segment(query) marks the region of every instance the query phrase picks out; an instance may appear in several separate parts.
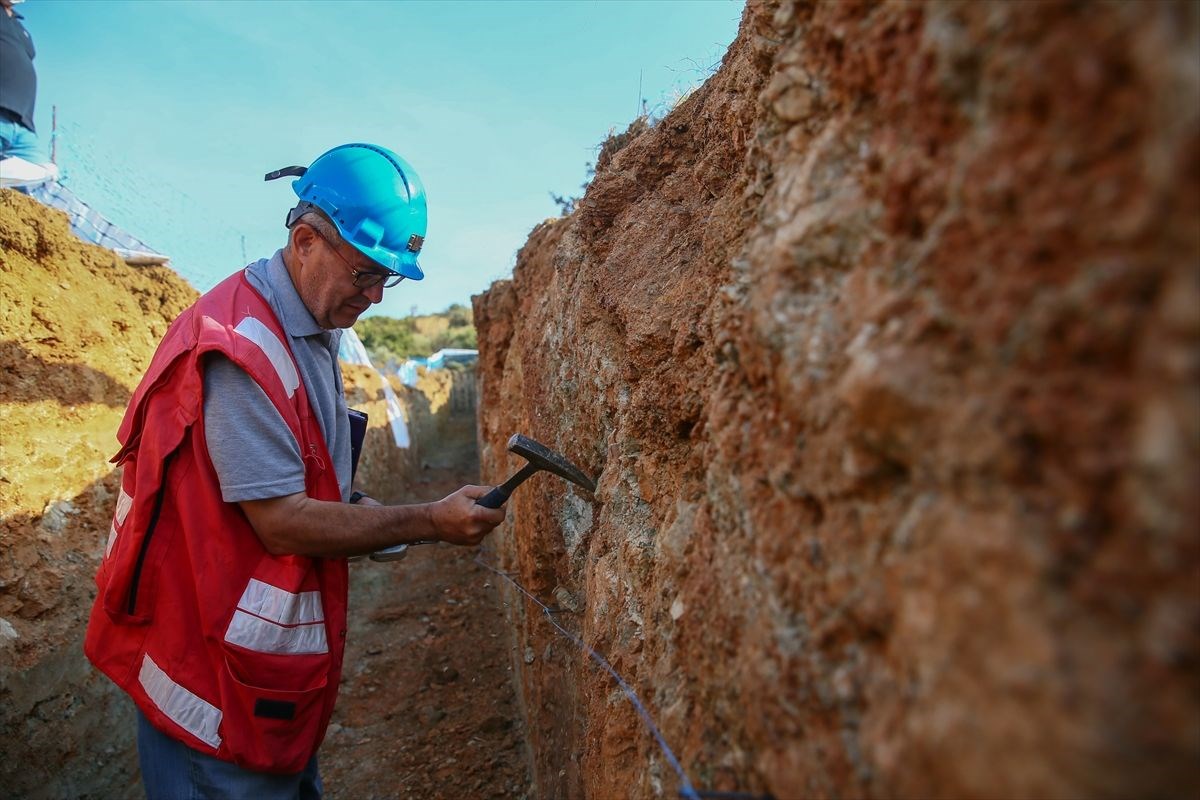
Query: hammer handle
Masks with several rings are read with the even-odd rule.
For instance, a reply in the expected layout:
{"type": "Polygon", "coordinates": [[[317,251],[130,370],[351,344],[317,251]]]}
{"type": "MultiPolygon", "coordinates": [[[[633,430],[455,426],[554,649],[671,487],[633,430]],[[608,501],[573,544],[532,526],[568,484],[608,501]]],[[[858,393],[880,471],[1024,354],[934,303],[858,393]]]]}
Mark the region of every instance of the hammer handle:
{"type": "Polygon", "coordinates": [[[502,484],[493,488],[487,495],[477,501],[478,505],[493,509],[500,508],[509,498],[512,492],[523,482],[537,472],[539,468],[533,464],[526,464],[523,468],[502,484]]]}

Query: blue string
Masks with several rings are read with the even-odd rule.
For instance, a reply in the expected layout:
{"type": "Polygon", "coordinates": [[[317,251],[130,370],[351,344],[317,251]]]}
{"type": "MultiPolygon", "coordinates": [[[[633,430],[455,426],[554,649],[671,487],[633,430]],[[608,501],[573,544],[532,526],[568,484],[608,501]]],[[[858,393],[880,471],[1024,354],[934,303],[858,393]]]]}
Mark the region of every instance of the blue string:
{"type": "Polygon", "coordinates": [[[508,581],[542,609],[550,623],[565,636],[574,641],[594,660],[614,678],[656,740],[668,762],[677,774],[680,781],[679,795],[690,800],[701,800],[700,796],[692,786],[685,772],[649,714],[631,687],[627,684],[606,659],[579,638],[561,626],[553,617],[553,611],[506,573],[496,569],[485,562],[477,555],[475,562],[508,581]]]}

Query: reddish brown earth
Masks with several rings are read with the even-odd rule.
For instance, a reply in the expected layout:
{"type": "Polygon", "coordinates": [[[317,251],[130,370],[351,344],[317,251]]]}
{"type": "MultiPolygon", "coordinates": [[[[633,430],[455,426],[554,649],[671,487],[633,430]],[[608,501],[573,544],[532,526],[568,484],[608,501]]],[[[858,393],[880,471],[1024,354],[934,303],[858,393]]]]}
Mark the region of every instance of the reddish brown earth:
{"type": "MultiPolygon", "coordinates": [[[[194,290],[168,268],[130,268],[106,250],[76,241],[62,216],[17,193],[0,190],[0,787],[5,798],[141,798],[135,750],[132,705],[82,657],[82,635],[94,593],[93,576],[106,539],[119,479],[107,460],[116,449],[115,433],[130,395],[171,319],[197,296],[194,290]]],[[[474,552],[428,547],[393,565],[363,562],[352,567],[352,620],[342,694],[321,759],[330,798],[453,798],[522,797],[528,786],[523,732],[509,671],[511,644],[490,574],[472,562],[474,552]]],[[[372,415],[361,464],[360,485],[380,499],[397,503],[437,499],[465,482],[478,481],[474,408],[461,399],[474,394],[472,373],[423,375],[417,389],[394,386],[407,410],[415,446],[401,451],[390,442],[381,378],[365,368],[344,365],[349,403],[372,415]]]]}
{"type": "MultiPolygon", "coordinates": [[[[599,481],[594,496],[540,475],[516,493],[494,558],[628,679],[697,788],[799,797],[1194,797],[1200,794],[1200,107],[1200,11],[1194,3],[749,2],[740,33],[718,73],[661,122],[608,149],[576,214],[536,229],[513,275],[475,302],[483,358],[479,399],[483,472],[494,482],[516,469],[503,444],[517,430],[564,452],[599,481]]],[[[122,408],[167,322],[194,294],[167,270],[133,269],[70,237],[62,217],[4,190],[0,205],[0,783],[14,797],[138,797],[130,708],[81,658],[79,642],[116,485],[106,463],[122,408]]],[[[332,797],[677,797],[681,782],[617,685],[517,591],[458,551],[442,547],[391,565],[355,565],[354,622],[343,699],[324,753],[332,797]]],[[[378,379],[346,370],[351,395],[373,413],[363,477],[381,498],[433,500],[472,474],[469,443],[444,412],[463,386],[429,385],[405,396],[418,442],[410,453],[388,449],[378,379]]]]}
{"type": "MultiPolygon", "coordinates": [[[[630,681],[698,789],[770,793],[777,797],[1194,797],[1200,794],[1200,115],[1200,7],[1194,3],[750,2],[721,71],[665,118],[606,159],[573,216],[538,227],[521,253],[513,277],[475,300],[481,352],[481,441],[484,478],[496,482],[515,468],[503,444],[517,430],[562,451],[599,480],[594,497],[544,476],[510,502],[510,521],[496,537],[501,560],[543,602],[577,610],[562,618],[630,681]]],[[[508,592],[538,797],[674,797],[682,783],[610,677],[508,592]]]]}

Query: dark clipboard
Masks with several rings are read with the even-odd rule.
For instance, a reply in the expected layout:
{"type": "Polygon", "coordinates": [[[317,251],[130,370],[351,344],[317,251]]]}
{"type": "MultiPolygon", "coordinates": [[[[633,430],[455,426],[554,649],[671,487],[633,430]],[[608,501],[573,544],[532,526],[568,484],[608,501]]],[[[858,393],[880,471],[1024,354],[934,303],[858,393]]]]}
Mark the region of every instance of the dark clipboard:
{"type": "Polygon", "coordinates": [[[352,484],[356,474],[367,427],[368,415],[364,412],[353,409],[346,409],[349,420],[351,439],[352,473],[352,484]]]}

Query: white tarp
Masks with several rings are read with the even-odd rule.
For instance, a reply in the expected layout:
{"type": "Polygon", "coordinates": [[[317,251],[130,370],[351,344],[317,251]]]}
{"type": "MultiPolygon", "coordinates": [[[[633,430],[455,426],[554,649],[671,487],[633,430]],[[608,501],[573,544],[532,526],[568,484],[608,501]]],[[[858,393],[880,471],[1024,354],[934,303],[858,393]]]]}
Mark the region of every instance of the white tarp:
{"type": "Polygon", "coordinates": [[[133,265],[152,265],[165,263],[169,260],[167,255],[155,251],[135,236],[117,226],[85,203],[67,187],[55,180],[50,180],[21,190],[44,204],[63,211],[67,214],[72,232],[83,241],[90,242],[115,251],[126,262],[133,265]]]}
{"type": "Polygon", "coordinates": [[[410,447],[410,438],[404,418],[402,406],[387,380],[374,366],[363,344],[353,329],[348,328],[343,330],[339,346],[339,358],[348,363],[369,367],[378,374],[383,384],[389,424],[397,447],[404,448],[410,447]]]}
{"type": "Polygon", "coordinates": [[[444,348],[426,358],[412,358],[405,361],[398,369],[399,377],[404,384],[411,387],[416,387],[418,379],[418,368],[423,367],[427,369],[441,369],[452,363],[475,363],[478,359],[478,350],[472,349],[466,349],[444,348]]]}

